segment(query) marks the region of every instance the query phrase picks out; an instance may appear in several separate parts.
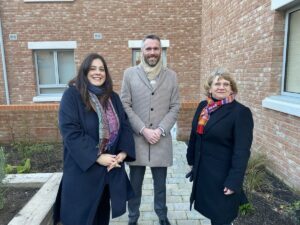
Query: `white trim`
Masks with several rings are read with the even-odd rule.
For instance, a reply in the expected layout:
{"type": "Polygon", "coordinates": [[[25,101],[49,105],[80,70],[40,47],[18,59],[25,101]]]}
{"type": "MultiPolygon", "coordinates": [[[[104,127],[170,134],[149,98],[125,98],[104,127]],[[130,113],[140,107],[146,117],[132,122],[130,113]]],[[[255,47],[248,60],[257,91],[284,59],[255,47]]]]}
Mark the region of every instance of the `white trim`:
{"type": "Polygon", "coordinates": [[[44,42],[28,42],[28,49],[73,49],[77,48],[77,42],[75,41],[46,41],[44,42]]]}
{"type": "Polygon", "coordinates": [[[294,6],[295,6],[295,5],[300,3],[300,0],[272,0],[271,6],[271,10],[285,10],[294,6]]]}
{"type": "Polygon", "coordinates": [[[62,97],[62,94],[58,94],[56,95],[42,95],[33,97],[33,102],[60,102],[62,97]]]}
{"type": "Polygon", "coordinates": [[[284,95],[294,97],[298,97],[298,99],[300,95],[297,93],[293,93],[285,91],[284,92],[286,73],[286,61],[288,42],[289,26],[290,20],[289,22],[289,17],[290,13],[294,12],[295,11],[300,9],[300,6],[298,6],[293,8],[292,8],[286,12],[285,19],[285,30],[284,41],[283,58],[282,72],[281,87],[281,94],[284,95]]]}
{"type": "Polygon", "coordinates": [[[300,98],[278,95],[280,96],[270,96],[265,98],[262,102],[262,106],[265,108],[267,108],[282,112],[292,115],[300,117],[300,98]]]}
{"type": "Polygon", "coordinates": [[[72,2],[75,0],[24,0],[24,2],[72,2]]]}
{"type": "MultiPolygon", "coordinates": [[[[128,47],[131,48],[141,48],[142,44],[142,40],[129,40],[128,43],[128,47]]],[[[166,48],[170,47],[170,41],[168,40],[161,40],[161,46],[162,48],[166,48]]]]}

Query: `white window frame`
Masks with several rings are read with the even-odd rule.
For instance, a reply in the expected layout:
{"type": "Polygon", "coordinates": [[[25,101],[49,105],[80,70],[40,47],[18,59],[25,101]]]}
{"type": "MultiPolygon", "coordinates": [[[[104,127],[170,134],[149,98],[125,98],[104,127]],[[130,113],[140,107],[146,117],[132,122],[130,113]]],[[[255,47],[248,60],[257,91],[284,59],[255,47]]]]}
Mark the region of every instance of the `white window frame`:
{"type": "MultiPolygon", "coordinates": [[[[58,83],[59,77],[57,71],[58,71],[57,58],[57,51],[60,50],[73,50],[77,48],[77,43],[74,41],[51,41],[49,42],[28,42],[28,49],[31,49],[36,52],[34,52],[35,67],[37,72],[36,71],[37,87],[37,91],[38,95],[34,97],[33,98],[33,102],[45,102],[56,101],[60,101],[62,96],[62,93],[52,94],[41,94],[40,92],[40,88],[58,88],[67,86],[65,84],[47,85],[40,85],[39,82],[38,70],[37,59],[36,50],[53,50],[54,64],[54,68],[56,72],[55,75],[56,82],[58,83]]],[[[75,58],[74,61],[75,63],[75,58]]]]}
{"type": "MultiPolygon", "coordinates": [[[[128,47],[132,49],[132,66],[136,65],[135,64],[135,57],[136,51],[141,51],[142,44],[142,40],[129,40],[128,43],[128,47]]],[[[166,65],[167,65],[167,49],[170,45],[170,44],[169,40],[161,40],[162,54],[163,64],[166,65]]]]}
{"type": "Polygon", "coordinates": [[[285,0],[272,0],[272,9],[280,10],[284,10],[288,8],[290,9],[286,11],[285,24],[285,32],[283,60],[282,72],[281,89],[281,95],[275,96],[269,96],[262,100],[262,105],[263,107],[282,112],[292,115],[300,117],[300,94],[296,93],[292,93],[284,91],[286,64],[286,57],[288,36],[289,20],[289,14],[300,8],[300,0],[293,1],[285,0]],[[290,7],[293,6],[293,8],[290,7]]]}

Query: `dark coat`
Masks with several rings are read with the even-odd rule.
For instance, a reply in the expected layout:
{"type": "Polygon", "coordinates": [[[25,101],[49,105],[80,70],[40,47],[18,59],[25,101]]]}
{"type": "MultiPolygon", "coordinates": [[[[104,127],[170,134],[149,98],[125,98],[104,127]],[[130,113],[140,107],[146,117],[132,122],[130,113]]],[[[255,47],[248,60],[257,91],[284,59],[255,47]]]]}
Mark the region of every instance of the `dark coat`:
{"type": "MultiPolygon", "coordinates": [[[[78,90],[74,87],[70,87],[65,92],[62,98],[59,111],[59,127],[63,138],[64,150],[64,160],[63,175],[54,209],[54,222],[60,221],[65,225],[91,225],[97,215],[95,215],[105,185],[108,184],[110,193],[112,212],[112,218],[122,215],[126,210],[126,200],[133,196],[133,191],[129,182],[123,162],[121,168],[115,168],[108,172],[106,167],[100,165],[96,162],[98,150],[99,133],[98,128],[98,118],[96,113],[92,110],[88,111],[85,106],[78,90]]],[[[120,122],[120,129],[115,143],[109,151],[113,154],[117,154],[121,151],[125,151],[127,155],[126,161],[131,161],[135,159],[135,151],[132,130],[123,109],[119,96],[114,92],[111,99],[120,122]]]]}
{"type": "Polygon", "coordinates": [[[189,165],[193,165],[194,178],[191,196],[191,206],[195,201],[194,208],[202,214],[215,222],[224,223],[229,223],[237,217],[239,204],[246,199],[242,188],[245,172],[250,154],[250,150],[253,137],[253,121],[251,111],[243,105],[235,101],[229,104],[224,105],[212,113],[209,120],[204,128],[204,135],[199,135],[196,131],[199,115],[208,102],[202,100],[197,109],[192,124],[192,128],[187,153],[187,160],[189,165]],[[235,193],[226,197],[223,192],[224,186],[234,191],[235,193]]]}

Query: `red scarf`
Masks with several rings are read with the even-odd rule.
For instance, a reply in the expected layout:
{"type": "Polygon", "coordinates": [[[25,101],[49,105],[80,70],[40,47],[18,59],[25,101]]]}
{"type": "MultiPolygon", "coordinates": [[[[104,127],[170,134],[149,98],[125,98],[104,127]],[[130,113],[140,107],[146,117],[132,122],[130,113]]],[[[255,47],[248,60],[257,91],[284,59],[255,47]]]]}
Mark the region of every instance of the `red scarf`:
{"type": "Polygon", "coordinates": [[[202,110],[198,119],[197,132],[199,134],[203,134],[204,132],[204,128],[210,117],[210,114],[219,108],[223,105],[230,103],[235,99],[235,95],[231,95],[226,98],[218,101],[214,101],[212,98],[208,97],[207,98],[207,104],[202,110]]]}

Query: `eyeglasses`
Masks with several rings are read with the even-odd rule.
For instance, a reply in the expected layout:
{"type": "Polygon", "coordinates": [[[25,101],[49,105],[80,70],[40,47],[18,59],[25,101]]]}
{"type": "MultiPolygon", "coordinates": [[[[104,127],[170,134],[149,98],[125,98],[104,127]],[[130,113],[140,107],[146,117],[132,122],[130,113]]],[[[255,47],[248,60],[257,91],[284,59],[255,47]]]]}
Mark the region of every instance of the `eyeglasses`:
{"type": "Polygon", "coordinates": [[[222,82],[218,82],[211,84],[216,87],[219,87],[224,86],[222,87],[227,88],[232,85],[228,82],[220,83],[222,82]]]}

